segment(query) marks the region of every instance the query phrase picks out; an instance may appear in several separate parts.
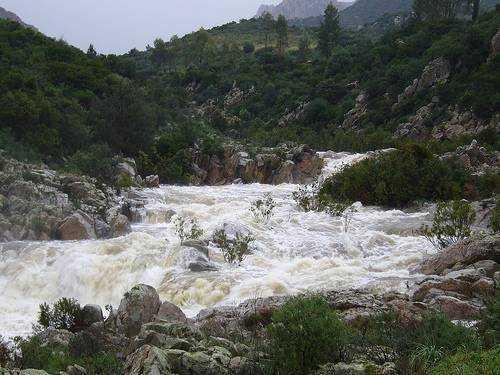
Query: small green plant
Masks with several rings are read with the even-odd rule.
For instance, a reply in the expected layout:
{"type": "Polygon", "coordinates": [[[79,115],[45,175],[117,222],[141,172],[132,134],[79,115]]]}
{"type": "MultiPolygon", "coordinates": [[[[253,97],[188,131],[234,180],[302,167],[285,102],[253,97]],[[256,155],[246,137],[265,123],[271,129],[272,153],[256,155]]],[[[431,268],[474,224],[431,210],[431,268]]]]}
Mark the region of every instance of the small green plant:
{"type": "Polygon", "coordinates": [[[220,248],[223,254],[225,261],[232,264],[240,264],[251,251],[250,244],[255,239],[250,235],[245,235],[239,232],[236,233],[234,239],[229,239],[225,230],[223,229],[219,229],[213,234],[212,241],[214,243],[220,248]]]}
{"type": "Polygon", "coordinates": [[[123,189],[127,189],[132,187],[135,186],[135,182],[133,179],[130,175],[123,174],[119,176],[119,177],[116,184],[117,184],[118,189],[122,190],[123,189]]]}
{"type": "Polygon", "coordinates": [[[183,244],[187,240],[197,240],[202,237],[204,233],[203,229],[199,225],[197,219],[193,218],[186,218],[179,215],[174,221],[175,230],[180,240],[180,243],[183,244]]]}
{"type": "Polygon", "coordinates": [[[296,191],[292,193],[292,196],[297,205],[304,211],[314,211],[318,210],[318,205],[319,207],[317,196],[319,189],[319,185],[316,181],[316,183],[310,185],[306,185],[299,187],[296,191]]]}
{"type": "Polygon", "coordinates": [[[281,308],[272,315],[272,323],[267,327],[270,339],[269,352],[271,359],[271,372],[278,374],[308,374],[319,366],[328,362],[338,362],[344,360],[346,347],[351,338],[350,331],[334,310],[332,310],[326,300],[319,296],[301,296],[292,298],[281,308]]]}
{"type": "Polygon", "coordinates": [[[271,218],[276,207],[276,203],[271,194],[267,193],[264,197],[255,201],[251,205],[250,210],[257,221],[265,223],[269,222],[270,218],[271,218]]]}
{"type": "Polygon", "coordinates": [[[45,328],[52,327],[58,329],[64,329],[73,332],[79,332],[83,327],[83,312],[81,307],[77,300],[72,298],[61,298],[51,306],[45,302],[39,306],[38,324],[45,328]]]}
{"type": "Polygon", "coordinates": [[[471,352],[465,351],[461,351],[456,354],[445,358],[433,369],[428,374],[435,375],[495,375],[499,374],[500,364],[500,347],[487,351],[477,351],[471,352]]]}
{"type": "Polygon", "coordinates": [[[474,222],[476,216],[473,207],[466,201],[461,201],[441,202],[437,204],[436,212],[433,220],[432,227],[424,226],[422,228],[423,235],[438,249],[442,249],[449,246],[457,243],[471,236],[472,232],[471,228],[474,222]]]}

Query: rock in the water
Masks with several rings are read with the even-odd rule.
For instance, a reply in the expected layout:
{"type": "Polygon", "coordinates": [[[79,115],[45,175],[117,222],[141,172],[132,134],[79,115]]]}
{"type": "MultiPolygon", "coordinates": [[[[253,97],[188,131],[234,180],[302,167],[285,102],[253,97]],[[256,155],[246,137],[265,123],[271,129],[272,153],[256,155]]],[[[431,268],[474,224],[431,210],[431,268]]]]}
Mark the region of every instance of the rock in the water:
{"type": "Polygon", "coordinates": [[[160,307],[160,300],[157,291],[152,287],[144,284],[140,284],[135,286],[128,292],[124,295],[117,312],[116,323],[118,331],[129,337],[133,337],[139,333],[142,325],[152,321],[156,315],[160,307]]]}
{"type": "Polygon", "coordinates": [[[500,234],[486,236],[483,238],[471,238],[449,247],[443,250],[437,254],[423,261],[415,271],[429,275],[433,274],[438,275],[442,274],[447,269],[451,270],[458,264],[462,269],[481,260],[491,260],[500,264],[500,234]]]}
{"type": "Polygon", "coordinates": [[[160,186],[160,180],[158,175],[149,175],[151,176],[147,176],[144,181],[144,186],[150,188],[156,188],[160,186]]]}
{"type": "Polygon", "coordinates": [[[128,219],[125,215],[121,214],[118,214],[111,220],[110,225],[110,233],[111,237],[117,237],[125,235],[131,232],[131,225],[128,219]]]}
{"type": "Polygon", "coordinates": [[[84,367],[75,364],[67,367],[66,372],[67,375],[86,375],[88,374],[84,367]]]}
{"type": "Polygon", "coordinates": [[[144,345],[128,356],[125,365],[125,375],[167,375],[171,374],[171,371],[168,359],[164,351],[157,347],[148,345],[144,345]]]}
{"type": "Polygon", "coordinates": [[[161,305],[158,312],[156,317],[156,321],[167,322],[186,322],[187,318],[180,308],[173,304],[165,300],[161,305]]]}
{"type": "Polygon", "coordinates": [[[59,225],[57,229],[57,235],[59,239],[64,240],[77,240],[96,239],[97,237],[94,229],[92,225],[88,216],[82,213],[77,212],[71,215],[62,221],[59,225]]]}

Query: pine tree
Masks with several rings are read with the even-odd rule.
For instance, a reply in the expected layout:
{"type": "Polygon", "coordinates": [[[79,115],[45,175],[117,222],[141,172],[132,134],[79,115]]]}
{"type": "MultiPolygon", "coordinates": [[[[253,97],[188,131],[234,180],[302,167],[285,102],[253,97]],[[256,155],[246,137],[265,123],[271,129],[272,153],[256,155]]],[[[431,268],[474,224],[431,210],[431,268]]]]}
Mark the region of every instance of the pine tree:
{"type": "Polygon", "coordinates": [[[278,39],[278,51],[281,56],[283,56],[285,52],[285,50],[288,45],[288,24],[286,18],[282,15],[280,15],[277,20],[276,25],[276,31],[278,39]]]}
{"type": "Polygon", "coordinates": [[[93,45],[94,44],[90,44],[90,45],[87,51],[87,56],[91,58],[95,58],[97,57],[97,53],[93,45]]]}
{"type": "Polygon", "coordinates": [[[306,58],[310,51],[311,38],[310,33],[305,28],[299,40],[299,54],[301,61],[305,61],[306,58]]]}
{"type": "Polygon", "coordinates": [[[274,26],[274,21],[273,16],[268,12],[264,12],[261,17],[263,25],[263,28],[265,40],[265,48],[267,49],[269,46],[269,41],[270,35],[273,30],[274,26]]]}
{"type": "Polygon", "coordinates": [[[318,48],[324,57],[329,57],[331,54],[334,46],[337,41],[340,34],[339,15],[337,8],[330,3],[325,10],[324,15],[324,19],[322,23],[319,31],[319,35],[318,48]]]}

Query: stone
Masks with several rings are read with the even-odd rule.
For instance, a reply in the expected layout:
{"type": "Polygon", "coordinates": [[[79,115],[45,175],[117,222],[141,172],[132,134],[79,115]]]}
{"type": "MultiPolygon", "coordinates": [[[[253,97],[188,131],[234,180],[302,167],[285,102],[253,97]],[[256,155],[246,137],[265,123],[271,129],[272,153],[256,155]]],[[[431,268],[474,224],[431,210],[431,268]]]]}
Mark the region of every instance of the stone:
{"type": "Polygon", "coordinates": [[[85,368],[76,364],[75,364],[67,367],[66,372],[67,375],[86,375],[88,374],[85,368]]]}
{"type": "Polygon", "coordinates": [[[135,286],[128,292],[124,296],[118,308],[116,319],[116,325],[119,332],[124,334],[128,337],[133,337],[139,333],[143,324],[153,321],[160,307],[160,300],[157,291],[152,287],[144,284],[140,284],[135,286]]]}
{"type": "Polygon", "coordinates": [[[187,352],[182,356],[181,360],[182,372],[180,371],[178,372],[185,373],[195,375],[220,375],[227,374],[227,370],[208,355],[202,352],[187,352]]]}
{"type": "Polygon", "coordinates": [[[172,337],[181,338],[185,338],[189,339],[193,338],[197,339],[201,338],[201,333],[199,329],[193,325],[188,323],[176,322],[152,322],[142,325],[142,332],[151,331],[156,332],[172,337]]]}
{"type": "Polygon", "coordinates": [[[113,237],[119,237],[127,234],[131,232],[131,225],[128,218],[124,215],[123,214],[119,214],[115,216],[114,216],[110,223],[110,236],[113,237]]]}
{"type": "Polygon", "coordinates": [[[491,40],[491,56],[495,56],[500,53],[500,30],[498,30],[491,40]]]}
{"type": "Polygon", "coordinates": [[[262,375],[264,374],[260,366],[259,366],[254,362],[244,357],[237,356],[230,359],[229,368],[231,374],[238,375],[262,375]]]}
{"type": "Polygon", "coordinates": [[[104,319],[101,307],[97,305],[88,304],[83,307],[82,312],[83,316],[82,318],[84,323],[86,327],[88,327],[95,323],[104,321],[104,319]]]}
{"type": "Polygon", "coordinates": [[[195,249],[196,250],[200,253],[207,258],[209,258],[209,250],[205,241],[197,240],[187,240],[182,243],[182,246],[195,249]]]}
{"type": "Polygon", "coordinates": [[[155,321],[160,322],[183,322],[183,323],[187,322],[187,318],[181,309],[175,305],[165,300],[161,305],[157,314],[155,321]]]}
{"type": "Polygon", "coordinates": [[[417,87],[417,91],[430,87],[434,86],[440,83],[445,83],[449,77],[450,73],[450,64],[448,60],[442,57],[436,59],[431,61],[424,69],[418,83],[417,87]]]}
{"type": "Polygon", "coordinates": [[[160,180],[158,175],[149,175],[151,176],[147,176],[144,181],[144,186],[150,188],[158,188],[160,185],[160,180]]]}
{"type": "Polygon", "coordinates": [[[216,271],[218,268],[212,263],[204,259],[200,258],[199,260],[193,261],[188,264],[188,269],[193,272],[201,272],[216,271]]]}
{"type": "Polygon", "coordinates": [[[46,371],[42,370],[32,369],[24,369],[26,370],[21,370],[19,373],[19,375],[49,375],[46,371]]]}
{"type": "Polygon", "coordinates": [[[500,234],[493,235],[488,235],[482,238],[470,238],[447,248],[435,255],[423,260],[414,271],[429,275],[441,275],[446,269],[451,269],[458,264],[462,269],[479,261],[487,260],[491,260],[497,263],[500,263],[500,234]]]}
{"type": "Polygon", "coordinates": [[[57,237],[62,240],[79,240],[96,239],[97,237],[94,229],[89,217],[85,214],[77,212],[64,219],[57,227],[57,237]]]}
{"type": "Polygon", "coordinates": [[[472,284],[472,288],[474,292],[475,295],[480,297],[487,298],[491,297],[495,295],[495,284],[494,280],[487,278],[481,278],[481,279],[477,281],[472,284]]]}
{"type": "Polygon", "coordinates": [[[171,374],[171,369],[168,358],[164,351],[154,346],[144,345],[128,356],[127,356],[125,364],[125,375],[167,375],[171,374]]]}
{"type": "Polygon", "coordinates": [[[436,308],[443,312],[450,320],[473,320],[479,318],[484,310],[484,305],[480,305],[472,302],[473,301],[464,301],[458,298],[452,296],[442,295],[438,295],[431,299],[426,302],[429,307],[436,308]]]}
{"type": "Polygon", "coordinates": [[[40,340],[42,346],[53,345],[59,346],[68,347],[71,340],[75,335],[75,334],[71,332],[66,330],[53,328],[54,327],[49,327],[37,334],[37,336],[40,340]]]}

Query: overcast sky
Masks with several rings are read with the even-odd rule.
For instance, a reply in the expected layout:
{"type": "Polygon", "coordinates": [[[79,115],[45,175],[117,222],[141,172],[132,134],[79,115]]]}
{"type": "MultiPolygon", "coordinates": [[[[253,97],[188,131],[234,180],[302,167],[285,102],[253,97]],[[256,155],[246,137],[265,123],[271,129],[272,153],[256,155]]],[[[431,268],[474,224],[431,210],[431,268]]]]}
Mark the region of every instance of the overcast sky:
{"type": "Polygon", "coordinates": [[[157,36],[167,40],[174,34],[182,35],[203,27],[209,27],[244,18],[251,18],[256,12],[260,4],[265,3],[269,4],[278,3],[278,0],[0,0],[0,6],[19,15],[26,23],[31,24],[47,35],[63,39],[85,51],[91,42],[100,53],[124,53],[133,48],[144,49],[147,44],[151,44],[157,36]]]}

